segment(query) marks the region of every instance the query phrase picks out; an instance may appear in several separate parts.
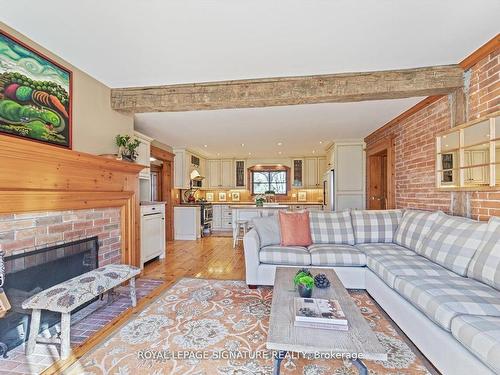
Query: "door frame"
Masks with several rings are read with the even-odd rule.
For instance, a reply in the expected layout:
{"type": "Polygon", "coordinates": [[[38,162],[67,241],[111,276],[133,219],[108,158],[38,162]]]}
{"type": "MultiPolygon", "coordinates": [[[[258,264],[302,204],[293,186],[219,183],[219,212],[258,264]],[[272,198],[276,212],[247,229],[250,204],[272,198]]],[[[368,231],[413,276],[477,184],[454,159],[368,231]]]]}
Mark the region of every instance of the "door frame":
{"type": "Polygon", "coordinates": [[[372,145],[367,146],[366,151],[366,207],[369,208],[370,191],[369,193],[370,183],[370,162],[371,157],[386,151],[387,155],[387,202],[386,209],[392,209],[396,208],[395,199],[395,195],[396,191],[395,186],[395,141],[394,137],[386,137],[372,145]]]}

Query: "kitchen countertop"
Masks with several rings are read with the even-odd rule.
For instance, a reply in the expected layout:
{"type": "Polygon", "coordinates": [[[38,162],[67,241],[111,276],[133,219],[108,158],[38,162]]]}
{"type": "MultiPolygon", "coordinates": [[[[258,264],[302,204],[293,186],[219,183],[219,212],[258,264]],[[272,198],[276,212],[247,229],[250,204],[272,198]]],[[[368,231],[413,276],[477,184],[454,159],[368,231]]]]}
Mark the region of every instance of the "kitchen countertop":
{"type": "Polygon", "coordinates": [[[165,201],[141,201],[140,204],[141,206],[152,205],[167,204],[167,202],[165,201]]]}
{"type": "MultiPolygon", "coordinates": [[[[231,205],[246,206],[255,206],[255,202],[235,202],[237,201],[222,202],[218,201],[220,202],[209,202],[207,203],[212,203],[214,205],[228,205],[233,206],[231,205]]],[[[278,202],[280,203],[275,203],[284,206],[306,205],[323,205],[323,203],[321,202],[278,202]]]]}

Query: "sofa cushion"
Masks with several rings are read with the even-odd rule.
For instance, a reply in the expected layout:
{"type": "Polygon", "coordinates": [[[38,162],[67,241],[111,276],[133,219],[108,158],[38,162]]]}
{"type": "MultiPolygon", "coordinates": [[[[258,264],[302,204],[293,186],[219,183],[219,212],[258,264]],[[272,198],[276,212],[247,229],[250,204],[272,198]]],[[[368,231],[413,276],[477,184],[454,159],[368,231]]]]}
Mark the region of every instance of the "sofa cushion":
{"type": "Polygon", "coordinates": [[[308,246],[312,244],[309,222],[309,211],[301,212],[288,212],[280,211],[279,216],[281,239],[281,246],[308,246]]]}
{"type": "Polygon", "coordinates": [[[495,288],[500,289],[500,217],[492,217],[488,223],[487,230],[480,247],[474,256],[468,268],[467,275],[469,277],[485,283],[495,288]]]}
{"type": "Polygon", "coordinates": [[[393,242],[393,237],[402,216],[402,210],[353,210],[351,213],[355,239],[356,244],[363,243],[388,243],[393,242]]]}
{"type": "Polygon", "coordinates": [[[497,373],[500,373],[500,317],[481,316],[471,315],[462,315],[453,319],[451,325],[451,331],[453,336],[464,346],[481,360],[485,364],[497,373]]]}
{"type": "Polygon", "coordinates": [[[421,311],[429,318],[446,330],[450,331],[452,318],[462,314],[500,316],[500,292],[493,288],[474,280],[458,276],[443,277],[401,276],[396,279],[394,287],[396,291],[421,311]]]}
{"type": "Polygon", "coordinates": [[[417,255],[416,253],[399,245],[391,243],[367,243],[363,244],[357,244],[356,247],[367,255],[417,255]]]}
{"type": "Polygon", "coordinates": [[[438,218],[420,247],[417,252],[425,257],[462,276],[466,275],[468,266],[471,260],[481,243],[487,227],[487,223],[482,223],[461,217],[450,216],[443,213],[439,212],[438,218]]]}
{"type": "Polygon", "coordinates": [[[401,276],[417,276],[423,278],[431,276],[440,276],[459,277],[451,272],[440,266],[418,255],[396,255],[367,255],[367,267],[384,281],[388,285],[392,288],[394,287],[396,279],[401,276]]]}
{"type": "Polygon", "coordinates": [[[311,265],[311,259],[310,255],[308,251],[305,247],[291,246],[281,246],[269,246],[261,248],[259,252],[259,259],[261,263],[271,264],[294,265],[311,265]]]}
{"type": "Polygon", "coordinates": [[[354,244],[354,234],[351,219],[351,215],[349,211],[333,212],[310,211],[310,227],[313,244],[354,244]]]}
{"type": "Polygon", "coordinates": [[[433,212],[414,210],[406,210],[403,215],[394,237],[394,243],[415,251],[421,246],[423,240],[435,222],[438,216],[438,212],[433,212]]]}
{"type": "Polygon", "coordinates": [[[314,247],[314,244],[308,248],[311,256],[311,264],[319,266],[366,266],[366,259],[365,254],[358,250],[354,247],[349,245],[342,245],[332,244],[330,245],[325,245],[314,247]]]}
{"type": "Polygon", "coordinates": [[[271,216],[252,219],[253,224],[259,236],[260,240],[261,247],[272,245],[277,245],[281,243],[280,227],[278,217],[275,215],[271,216]]]}

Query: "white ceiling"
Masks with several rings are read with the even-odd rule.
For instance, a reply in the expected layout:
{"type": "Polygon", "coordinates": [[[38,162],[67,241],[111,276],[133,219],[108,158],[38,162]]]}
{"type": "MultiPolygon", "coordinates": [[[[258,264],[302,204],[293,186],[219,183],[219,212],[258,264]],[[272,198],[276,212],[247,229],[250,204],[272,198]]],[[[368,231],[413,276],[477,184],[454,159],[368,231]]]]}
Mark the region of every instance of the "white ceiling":
{"type": "Polygon", "coordinates": [[[204,111],[137,114],[135,118],[136,129],[164,143],[179,147],[187,147],[209,157],[230,157],[272,158],[290,156],[310,156],[324,154],[325,148],[332,140],[362,138],[422,99],[421,97],[395,100],[372,101],[353,103],[313,104],[292,106],[204,111]],[[283,146],[278,146],[277,142],[282,142],[283,146]]]}
{"type": "Polygon", "coordinates": [[[79,1],[57,0],[0,0],[0,20],[6,23],[111,87],[150,85],[264,77],[300,75],[394,69],[456,63],[493,37],[499,30],[500,0],[359,0],[144,0],[89,0],[79,1]]]}
{"type": "MultiPolygon", "coordinates": [[[[90,0],[80,1],[54,0],[0,0],[0,20],[14,28],[111,87],[137,86],[254,78],[395,69],[457,63],[498,33],[499,0],[418,0],[286,0],[90,0]]],[[[197,148],[212,155],[241,156],[253,152],[255,156],[277,156],[277,141],[284,141],[283,155],[298,155],[320,150],[319,142],[340,138],[364,137],[418,101],[413,99],[340,104],[323,104],[287,107],[150,114],[137,115],[137,128],[167,144],[197,148]]]]}

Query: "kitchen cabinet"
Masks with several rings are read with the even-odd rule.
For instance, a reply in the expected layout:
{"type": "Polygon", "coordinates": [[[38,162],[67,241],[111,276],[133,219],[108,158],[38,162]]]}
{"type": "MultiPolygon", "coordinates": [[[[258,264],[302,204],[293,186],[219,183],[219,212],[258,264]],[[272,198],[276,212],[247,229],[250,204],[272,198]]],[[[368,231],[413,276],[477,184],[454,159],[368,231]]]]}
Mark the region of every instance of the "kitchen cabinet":
{"type": "Polygon", "coordinates": [[[212,229],[215,231],[232,230],[232,211],[229,205],[213,205],[213,218],[212,229]]]}
{"type": "Polygon", "coordinates": [[[143,134],[138,132],[134,132],[134,137],[140,141],[139,145],[137,149],[137,158],[135,162],[139,164],[148,166],[142,170],[139,174],[139,179],[150,179],[150,155],[151,143],[153,139],[143,134]]]}
{"type": "Polygon", "coordinates": [[[156,257],[164,258],[166,249],[165,246],[165,204],[153,204],[151,205],[145,205],[140,207],[141,217],[141,268],[143,267],[144,263],[156,257]]]}
{"type": "Polygon", "coordinates": [[[233,171],[233,159],[217,159],[215,160],[208,160],[208,188],[234,188],[233,171]]]}
{"type": "Polygon", "coordinates": [[[311,157],[309,158],[305,158],[305,172],[304,187],[311,188],[322,188],[323,175],[326,170],[326,159],[323,157],[311,157]]]}
{"type": "Polygon", "coordinates": [[[300,188],[304,186],[304,160],[302,159],[292,159],[292,186],[298,188],[300,188]]]}
{"type": "Polygon", "coordinates": [[[196,240],[201,238],[201,206],[175,206],[174,209],[174,240],[196,240]]]}
{"type": "Polygon", "coordinates": [[[247,175],[246,170],[246,161],[244,160],[235,160],[234,165],[234,178],[235,176],[234,187],[237,188],[245,188],[246,186],[247,175]]]}
{"type": "Polygon", "coordinates": [[[335,210],[352,209],[364,209],[366,203],[365,196],[365,177],[366,173],[365,162],[365,146],[364,142],[352,142],[347,143],[336,143],[334,147],[335,193],[335,210]]]}
{"type": "MultiPolygon", "coordinates": [[[[197,169],[201,176],[205,176],[206,174],[205,168],[206,164],[206,160],[195,154],[191,152],[186,149],[174,149],[175,158],[174,159],[174,188],[179,189],[189,189],[190,183],[190,175],[193,169],[197,169]],[[192,164],[195,159],[198,164],[192,164]]],[[[201,186],[198,186],[198,188],[202,188],[206,186],[205,181],[201,181],[201,186]]]]}

